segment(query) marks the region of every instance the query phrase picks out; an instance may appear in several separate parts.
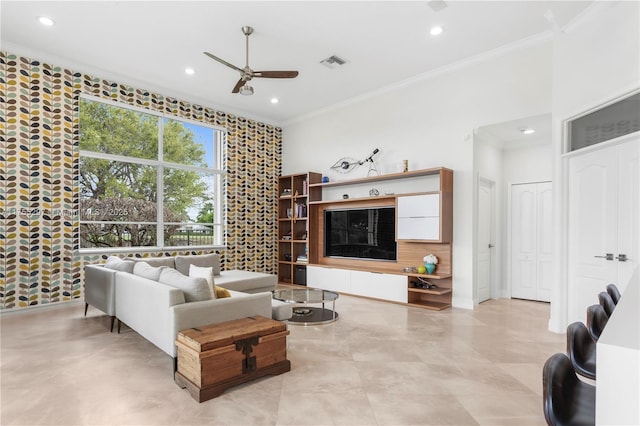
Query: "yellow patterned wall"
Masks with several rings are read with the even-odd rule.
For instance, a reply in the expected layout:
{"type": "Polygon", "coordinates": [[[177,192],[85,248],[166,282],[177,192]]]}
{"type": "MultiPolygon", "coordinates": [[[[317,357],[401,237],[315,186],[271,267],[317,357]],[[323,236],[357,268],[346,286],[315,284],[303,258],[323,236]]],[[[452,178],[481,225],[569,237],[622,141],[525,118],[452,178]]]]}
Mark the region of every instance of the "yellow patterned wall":
{"type": "MultiPolygon", "coordinates": [[[[225,156],[226,236],[227,249],[220,251],[224,269],[244,269],[276,274],[277,212],[277,179],[281,171],[281,129],[273,126],[59,67],[0,51],[0,309],[5,310],[77,299],[83,296],[83,264],[100,262],[106,255],[83,255],[79,254],[78,143],[78,100],[81,93],[224,127],[227,131],[227,143],[225,156]]],[[[182,252],[132,253],[137,256],[159,256],[201,252],[182,252]]]]}

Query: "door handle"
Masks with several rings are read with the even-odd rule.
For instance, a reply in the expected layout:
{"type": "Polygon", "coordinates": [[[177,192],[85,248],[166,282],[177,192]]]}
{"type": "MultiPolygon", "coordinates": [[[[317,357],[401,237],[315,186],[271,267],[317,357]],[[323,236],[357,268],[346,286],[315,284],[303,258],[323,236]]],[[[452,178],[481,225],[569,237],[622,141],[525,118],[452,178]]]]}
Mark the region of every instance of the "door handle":
{"type": "MultiPolygon", "coordinates": [[[[613,253],[606,253],[606,255],[604,256],[593,256],[596,258],[603,258],[609,261],[613,261],[614,259],[614,257],[613,253]]],[[[626,256],[625,257],[626,259],[626,256]]]]}
{"type": "Polygon", "coordinates": [[[489,243],[488,246],[488,248],[492,248],[495,247],[493,244],[489,243]]]}
{"type": "Polygon", "coordinates": [[[616,259],[621,262],[626,262],[626,261],[631,259],[627,258],[626,254],[618,254],[620,255],[616,256],[616,259]]]}

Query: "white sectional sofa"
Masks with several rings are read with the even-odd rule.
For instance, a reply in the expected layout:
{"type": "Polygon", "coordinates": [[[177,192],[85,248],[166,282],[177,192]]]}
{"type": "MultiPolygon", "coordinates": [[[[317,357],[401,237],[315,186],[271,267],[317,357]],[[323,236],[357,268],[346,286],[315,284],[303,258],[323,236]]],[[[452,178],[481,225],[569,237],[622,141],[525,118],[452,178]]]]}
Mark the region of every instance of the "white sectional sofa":
{"type": "Polygon", "coordinates": [[[175,340],[180,330],[257,315],[272,317],[272,290],[276,288],[277,279],[274,275],[245,271],[220,271],[218,255],[201,255],[152,258],[110,258],[105,265],[85,265],[85,315],[90,304],[124,323],[175,359],[176,353],[175,340]],[[213,267],[215,285],[225,287],[232,297],[215,298],[204,278],[188,277],[191,264],[201,267],[213,267]],[[146,262],[137,266],[135,262],[146,262]]]}

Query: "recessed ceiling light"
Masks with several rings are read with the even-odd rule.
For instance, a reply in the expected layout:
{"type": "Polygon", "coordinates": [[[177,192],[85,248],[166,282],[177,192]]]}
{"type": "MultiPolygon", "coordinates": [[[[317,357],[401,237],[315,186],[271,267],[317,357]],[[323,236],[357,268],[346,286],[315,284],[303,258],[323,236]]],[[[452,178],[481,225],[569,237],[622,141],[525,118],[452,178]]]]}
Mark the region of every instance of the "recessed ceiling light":
{"type": "Polygon", "coordinates": [[[535,130],[531,128],[521,128],[520,130],[523,134],[527,135],[535,133],[535,130]]]}
{"type": "Polygon", "coordinates": [[[273,104],[275,104],[279,103],[279,99],[276,97],[274,97],[270,99],[270,102],[273,104]]]}
{"type": "Polygon", "coordinates": [[[185,73],[189,75],[193,75],[195,74],[195,70],[192,68],[186,68],[185,71],[185,73]]]}
{"type": "Polygon", "coordinates": [[[435,26],[430,29],[430,33],[432,36],[436,36],[441,34],[443,31],[443,27],[439,26],[435,26]]]}
{"type": "Polygon", "coordinates": [[[52,19],[48,17],[44,16],[40,16],[39,15],[38,20],[42,25],[47,26],[53,26],[55,23],[56,22],[52,19]]]}

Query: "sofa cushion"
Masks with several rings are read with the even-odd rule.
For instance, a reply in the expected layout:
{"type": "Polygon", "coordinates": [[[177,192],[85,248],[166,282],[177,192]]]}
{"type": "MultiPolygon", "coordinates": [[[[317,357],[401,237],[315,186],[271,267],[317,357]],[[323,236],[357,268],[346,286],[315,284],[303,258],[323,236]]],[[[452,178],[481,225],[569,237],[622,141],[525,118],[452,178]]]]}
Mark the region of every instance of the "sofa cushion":
{"type": "Polygon", "coordinates": [[[127,260],[123,260],[116,256],[110,256],[104,266],[105,268],[124,272],[133,273],[134,262],[127,260]]]}
{"type": "Polygon", "coordinates": [[[250,271],[234,270],[222,271],[220,276],[215,277],[216,284],[230,290],[239,291],[250,293],[262,292],[275,290],[277,283],[277,276],[264,273],[250,271]]]}
{"type": "Polygon", "coordinates": [[[215,290],[215,294],[217,299],[228,298],[226,297],[231,297],[231,294],[229,290],[225,288],[218,286],[214,286],[215,290]]]}
{"type": "Polygon", "coordinates": [[[212,298],[216,299],[216,292],[214,288],[214,279],[213,274],[212,267],[201,267],[191,264],[189,267],[189,274],[188,272],[189,277],[198,277],[206,279],[211,292],[212,298]]]}
{"type": "Polygon", "coordinates": [[[156,257],[136,258],[127,258],[137,262],[145,262],[153,267],[157,267],[164,266],[175,269],[175,265],[174,258],[169,256],[156,257]]]}
{"type": "Polygon", "coordinates": [[[166,266],[154,267],[150,265],[146,262],[135,262],[133,270],[133,274],[149,279],[156,281],[158,282],[162,269],[168,268],[166,266]]]}
{"type": "Polygon", "coordinates": [[[201,278],[189,277],[182,274],[174,269],[168,268],[163,268],[160,274],[159,282],[182,290],[183,291],[186,302],[193,302],[198,301],[211,300],[211,291],[205,278],[201,278]]]}
{"type": "Polygon", "coordinates": [[[189,275],[189,266],[192,264],[202,267],[213,267],[213,274],[216,276],[220,275],[220,263],[218,254],[213,253],[211,254],[183,256],[175,256],[175,269],[185,275],[189,275]]]}

